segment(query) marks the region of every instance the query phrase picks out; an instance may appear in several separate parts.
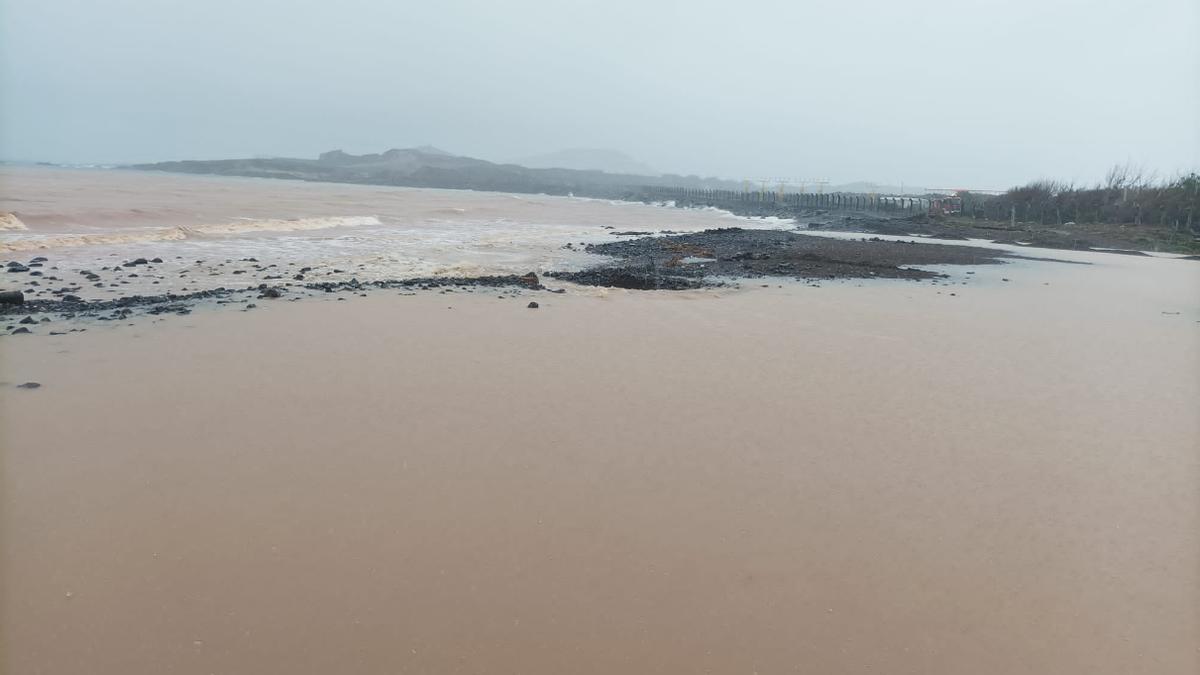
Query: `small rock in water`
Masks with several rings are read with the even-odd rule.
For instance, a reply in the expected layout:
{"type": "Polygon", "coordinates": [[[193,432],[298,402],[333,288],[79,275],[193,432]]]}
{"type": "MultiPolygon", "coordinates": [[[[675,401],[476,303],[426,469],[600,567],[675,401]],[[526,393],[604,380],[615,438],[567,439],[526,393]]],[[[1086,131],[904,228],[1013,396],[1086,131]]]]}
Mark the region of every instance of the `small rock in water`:
{"type": "Polygon", "coordinates": [[[28,389],[34,389],[39,388],[43,385],[39,384],[41,383],[29,381],[16,386],[17,388],[28,389]]]}
{"type": "Polygon", "coordinates": [[[23,334],[29,334],[32,332],[28,328],[24,327],[20,327],[10,332],[10,335],[23,334]]]}
{"type": "Polygon", "coordinates": [[[539,308],[539,304],[535,301],[531,301],[527,306],[527,308],[534,309],[535,309],[539,308]]]}

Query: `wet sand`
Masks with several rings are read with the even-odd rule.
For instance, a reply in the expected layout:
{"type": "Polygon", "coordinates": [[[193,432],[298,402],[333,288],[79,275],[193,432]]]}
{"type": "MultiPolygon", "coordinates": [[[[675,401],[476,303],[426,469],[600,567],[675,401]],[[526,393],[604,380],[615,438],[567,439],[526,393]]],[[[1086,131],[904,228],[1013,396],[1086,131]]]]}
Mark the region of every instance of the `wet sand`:
{"type": "Polygon", "coordinates": [[[265,304],[253,313],[214,310],[131,326],[95,326],[83,335],[5,337],[0,365],[3,456],[3,670],[7,673],[564,673],[1195,673],[1200,662],[1200,420],[1200,323],[1196,263],[1113,257],[1093,266],[980,268],[979,283],[959,289],[892,282],[669,293],[592,289],[536,298],[432,293],[265,304]],[[27,379],[43,383],[37,391],[12,388],[27,379]]]}

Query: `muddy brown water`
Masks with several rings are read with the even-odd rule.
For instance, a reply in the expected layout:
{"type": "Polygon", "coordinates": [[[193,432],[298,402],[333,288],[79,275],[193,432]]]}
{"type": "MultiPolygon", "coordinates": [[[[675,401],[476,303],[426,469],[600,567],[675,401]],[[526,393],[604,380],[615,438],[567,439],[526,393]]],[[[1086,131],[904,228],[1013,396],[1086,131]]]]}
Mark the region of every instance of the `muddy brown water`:
{"type": "MultiPolygon", "coordinates": [[[[1086,266],[1018,261],[949,272],[942,284],[900,282],[746,285],[743,290],[650,293],[570,287],[568,293],[374,294],[367,298],[261,301],[254,312],[198,307],[190,316],[77,323],[86,333],[0,337],[0,668],[3,673],[682,673],[1196,673],[1200,648],[1200,263],[1055,251],[1086,266]]],[[[340,267],[359,277],[542,271],[591,260],[563,244],[612,240],[611,230],[693,230],[745,222],[724,214],[555,198],[109,172],[6,168],[0,173],[7,257],[47,256],[64,270],[159,254],[171,262],[246,257],[340,267]]],[[[204,271],[205,284],[247,283],[217,269],[204,271]]]]}
{"type": "Polygon", "coordinates": [[[1114,257],[1101,265],[1011,266],[958,289],[898,282],[670,293],[574,289],[563,296],[383,295],[341,301],[266,302],[257,312],[213,311],[68,335],[0,338],[0,440],[3,444],[1,655],[4,673],[718,673],[1195,673],[1200,653],[1199,309],[1196,262],[1114,257]],[[13,388],[27,379],[43,383],[37,391],[13,388]]]}

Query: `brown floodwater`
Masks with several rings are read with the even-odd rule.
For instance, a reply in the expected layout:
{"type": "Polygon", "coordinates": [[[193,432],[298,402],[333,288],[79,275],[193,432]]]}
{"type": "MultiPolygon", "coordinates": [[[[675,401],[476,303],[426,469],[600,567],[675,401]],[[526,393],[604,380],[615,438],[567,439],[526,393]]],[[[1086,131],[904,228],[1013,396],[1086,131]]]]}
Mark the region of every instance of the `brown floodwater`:
{"type": "MultiPolygon", "coordinates": [[[[689,231],[744,225],[752,221],[713,209],[674,209],[635,203],[554,196],[340,184],[115,170],[0,167],[0,262],[46,256],[62,280],[78,280],[78,270],[97,270],[135,258],[162,258],[162,263],[114,286],[85,284],[73,293],[98,300],[135,293],[154,294],[257,285],[261,281],[237,274],[227,263],[253,257],[280,269],[316,267],[325,281],[390,279],[429,276],[472,276],[580,269],[596,261],[580,244],[613,241],[617,232],[689,231]]],[[[791,222],[759,219],[754,226],[792,227],[791,222]]]]}
{"type": "Polygon", "coordinates": [[[249,313],[215,309],[133,326],[92,323],[85,334],[0,337],[1,544],[0,633],[4,673],[248,673],[965,673],[1194,674],[1200,662],[1200,263],[1094,255],[1092,266],[1034,264],[979,269],[978,282],[956,288],[894,282],[676,293],[576,291],[564,295],[430,294],[268,303],[249,313]],[[12,387],[29,379],[44,384],[34,391],[12,387]]]}

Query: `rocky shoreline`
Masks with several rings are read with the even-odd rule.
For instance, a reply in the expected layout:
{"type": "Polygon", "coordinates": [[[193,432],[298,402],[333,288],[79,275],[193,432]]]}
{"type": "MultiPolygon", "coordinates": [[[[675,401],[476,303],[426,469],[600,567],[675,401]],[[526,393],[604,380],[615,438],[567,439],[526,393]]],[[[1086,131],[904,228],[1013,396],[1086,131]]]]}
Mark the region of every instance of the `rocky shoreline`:
{"type": "Polygon", "coordinates": [[[523,275],[464,277],[432,277],[392,280],[320,282],[291,285],[269,285],[264,283],[248,288],[216,288],[180,294],[143,295],[136,294],[108,300],[87,300],[72,296],[68,299],[32,299],[0,304],[0,322],[9,319],[4,328],[11,334],[33,333],[30,327],[60,319],[89,319],[101,321],[120,321],[136,315],[188,315],[199,303],[210,302],[219,305],[240,304],[244,310],[256,309],[256,300],[298,300],[320,294],[351,293],[361,295],[373,290],[440,291],[444,292],[507,289],[515,292],[530,291],[565,292],[560,289],[550,290],[541,284],[535,273],[523,275]]]}
{"type": "MultiPolygon", "coordinates": [[[[928,280],[946,276],[923,267],[942,265],[985,265],[1023,257],[1003,251],[959,245],[885,241],[878,238],[838,239],[778,230],[724,228],[688,234],[649,236],[584,246],[582,250],[611,259],[580,271],[545,273],[549,277],[582,285],[644,290],[680,290],[725,286],[749,279],[775,278],[816,282],[835,279],[883,279],[928,280]]],[[[523,275],[365,280],[309,281],[316,273],[306,266],[287,279],[271,265],[246,258],[247,269],[233,271],[261,283],[237,288],[221,286],[181,293],[131,294],[109,299],[87,299],[76,295],[82,285],[65,285],[56,289],[40,286],[36,278],[22,279],[25,289],[0,292],[0,324],[8,335],[34,333],[40,325],[72,320],[121,321],[136,315],[187,315],[200,303],[241,306],[244,311],[257,308],[257,301],[289,301],[319,295],[348,293],[362,295],[377,290],[468,292],[483,290],[566,292],[562,289],[547,289],[534,271],[523,275]]],[[[101,269],[110,280],[91,270],[71,270],[99,287],[111,288],[128,276],[151,274],[161,258],[138,258],[101,269]]],[[[50,262],[42,255],[25,262],[7,262],[6,282],[28,275],[46,279],[59,279],[40,270],[50,262]]],[[[87,329],[74,325],[67,332],[87,329]]]]}
{"type": "Polygon", "coordinates": [[[997,264],[1004,260],[1024,257],[999,250],[957,245],[886,241],[875,237],[850,240],[801,234],[787,231],[724,228],[696,233],[659,237],[647,237],[587,246],[586,251],[613,257],[616,261],[577,272],[549,273],[552,277],[580,284],[639,289],[675,290],[720,285],[739,279],[774,277],[811,281],[842,279],[895,279],[918,280],[935,279],[946,275],[920,266],[997,264]]]}
{"type": "MultiPolygon", "coordinates": [[[[778,203],[734,200],[674,199],[677,208],[717,208],[746,217],[772,217],[796,220],[805,229],[903,236],[914,235],[947,240],[980,239],[994,243],[1066,250],[1082,250],[1109,253],[1141,254],[1142,250],[1195,254],[1200,241],[1189,237],[1181,239],[1178,233],[1166,228],[1148,225],[1134,226],[1117,223],[1066,223],[1050,225],[976,219],[964,215],[934,216],[923,214],[900,216],[796,207],[778,203]]],[[[643,197],[643,203],[656,203],[654,199],[643,197]]]]}

